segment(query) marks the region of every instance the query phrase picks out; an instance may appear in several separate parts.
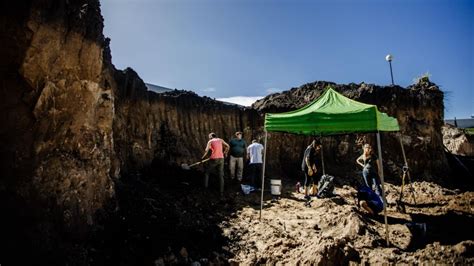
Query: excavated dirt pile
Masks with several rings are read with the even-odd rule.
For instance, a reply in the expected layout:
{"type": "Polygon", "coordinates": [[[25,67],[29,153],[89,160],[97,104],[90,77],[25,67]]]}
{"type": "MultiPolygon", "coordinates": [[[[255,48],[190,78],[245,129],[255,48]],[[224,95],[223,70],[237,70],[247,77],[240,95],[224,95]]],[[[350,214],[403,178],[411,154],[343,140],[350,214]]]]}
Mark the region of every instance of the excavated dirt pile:
{"type": "Polygon", "coordinates": [[[446,153],[448,161],[453,171],[451,175],[455,177],[455,179],[461,180],[464,185],[472,190],[474,183],[474,136],[466,133],[463,129],[457,128],[448,124],[445,124],[442,129],[443,135],[443,142],[446,149],[446,153]]]}
{"type": "Polygon", "coordinates": [[[115,263],[165,265],[179,263],[198,265],[237,263],[246,265],[266,263],[336,265],[367,262],[372,264],[393,263],[474,264],[474,193],[447,189],[428,182],[413,182],[413,192],[404,198],[406,213],[397,212],[398,186],[387,184],[388,216],[390,246],[386,247],[383,215],[368,215],[356,206],[355,189],[347,185],[337,186],[334,197],[325,199],[313,198],[309,207],[305,206],[302,194],[294,192],[293,181],[284,179],[283,194],[279,200],[272,200],[269,193],[265,193],[264,206],[261,220],[259,220],[260,193],[256,192],[246,195],[242,193],[237,183],[227,180],[226,198],[220,199],[217,194],[217,184],[213,183],[208,191],[200,186],[202,176],[197,172],[174,172],[180,182],[160,184],[146,176],[134,176],[117,186],[121,209],[114,225],[107,228],[96,236],[95,245],[89,247],[92,264],[115,263]]]}
{"type": "Polygon", "coordinates": [[[474,136],[466,134],[463,130],[455,127],[448,124],[444,124],[442,128],[443,136],[443,142],[448,151],[453,154],[458,155],[465,156],[474,157],[474,136]]]}
{"type": "Polygon", "coordinates": [[[382,263],[386,262],[399,263],[431,262],[444,263],[462,263],[473,262],[472,256],[474,231],[470,225],[473,221],[473,193],[458,194],[429,183],[424,182],[413,184],[418,205],[407,207],[407,214],[401,214],[395,210],[395,186],[388,186],[388,215],[390,246],[386,247],[383,216],[367,216],[357,208],[352,196],[355,190],[347,186],[336,189],[336,196],[329,199],[314,199],[309,207],[304,207],[301,201],[302,196],[289,191],[281,200],[267,205],[263,213],[262,221],[258,221],[258,212],[251,208],[245,207],[237,212],[237,216],[222,225],[228,228],[223,231],[232,241],[231,250],[235,252],[234,261],[252,264],[260,262],[273,263],[280,262],[284,263],[321,264],[328,265],[345,264],[351,261],[357,262],[382,263]]]}

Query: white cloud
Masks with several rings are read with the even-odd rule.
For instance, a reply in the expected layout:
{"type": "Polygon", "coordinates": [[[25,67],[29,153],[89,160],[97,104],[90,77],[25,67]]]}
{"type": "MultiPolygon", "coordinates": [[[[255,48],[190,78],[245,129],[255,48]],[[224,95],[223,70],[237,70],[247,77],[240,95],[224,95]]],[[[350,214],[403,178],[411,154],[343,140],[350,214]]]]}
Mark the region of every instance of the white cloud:
{"type": "Polygon", "coordinates": [[[215,88],[211,87],[203,89],[202,90],[202,91],[207,92],[214,92],[217,90],[215,88]]]}
{"type": "Polygon", "coordinates": [[[234,97],[220,98],[216,99],[216,100],[238,104],[244,106],[250,106],[256,101],[266,96],[232,96],[234,97]]]}
{"type": "Polygon", "coordinates": [[[266,91],[266,92],[271,94],[272,93],[280,92],[281,90],[277,88],[275,88],[271,87],[273,88],[268,88],[266,91]]]}

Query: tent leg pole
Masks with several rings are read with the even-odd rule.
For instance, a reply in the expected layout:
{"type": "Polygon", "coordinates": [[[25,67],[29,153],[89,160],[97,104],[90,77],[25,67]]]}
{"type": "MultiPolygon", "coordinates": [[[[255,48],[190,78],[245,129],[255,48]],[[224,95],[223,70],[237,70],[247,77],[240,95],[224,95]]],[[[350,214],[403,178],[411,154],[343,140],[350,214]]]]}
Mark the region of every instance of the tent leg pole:
{"type": "Polygon", "coordinates": [[[408,179],[410,186],[411,192],[412,190],[412,196],[415,204],[416,206],[416,201],[413,187],[411,182],[411,178],[409,169],[403,144],[402,139],[401,133],[399,131],[399,137],[402,153],[404,161],[405,166],[407,169],[407,173],[408,179]]]}
{"type": "Polygon", "coordinates": [[[265,129],[265,136],[264,147],[263,162],[262,173],[261,180],[262,178],[261,191],[261,203],[260,210],[259,219],[260,221],[262,216],[263,202],[264,188],[265,172],[266,166],[267,148],[267,137],[268,133],[265,129]]]}
{"type": "Polygon", "coordinates": [[[380,177],[382,185],[382,191],[383,205],[384,217],[386,236],[386,240],[387,248],[389,245],[389,235],[388,228],[387,213],[386,208],[387,210],[387,205],[385,195],[385,186],[383,168],[383,163],[381,145],[380,137],[380,133],[378,130],[377,135],[377,144],[378,148],[379,164],[378,166],[380,174],[380,177]]]}
{"type": "Polygon", "coordinates": [[[322,134],[320,134],[321,148],[321,159],[322,163],[321,161],[322,165],[323,175],[325,175],[325,169],[324,158],[323,151],[324,145],[321,144],[323,144],[322,139],[322,134]]]}

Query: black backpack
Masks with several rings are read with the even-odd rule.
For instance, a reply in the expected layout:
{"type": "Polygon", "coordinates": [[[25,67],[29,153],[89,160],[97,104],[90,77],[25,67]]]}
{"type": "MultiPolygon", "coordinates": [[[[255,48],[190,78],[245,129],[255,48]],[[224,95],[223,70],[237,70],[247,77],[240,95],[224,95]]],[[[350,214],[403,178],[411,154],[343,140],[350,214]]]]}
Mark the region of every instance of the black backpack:
{"type": "Polygon", "coordinates": [[[332,197],[334,194],[334,185],[333,181],[334,177],[329,175],[323,175],[320,179],[318,183],[318,191],[316,196],[319,198],[323,198],[332,197]]]}
{"type": "Polygon", "coordinates": [[[316,194],[316,197],[321,198],[328,198],[333,196],[334,194],[334,176],[327,175],[323,175],[319,180],[318,185],[318,194],[316,194]]]}

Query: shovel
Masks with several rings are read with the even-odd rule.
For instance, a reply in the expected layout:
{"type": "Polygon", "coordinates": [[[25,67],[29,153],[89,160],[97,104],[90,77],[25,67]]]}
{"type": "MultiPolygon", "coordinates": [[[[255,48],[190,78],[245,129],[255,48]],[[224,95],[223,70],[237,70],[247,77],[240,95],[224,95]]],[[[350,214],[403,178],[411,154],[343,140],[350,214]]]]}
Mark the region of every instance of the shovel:
{"type": "Polygon", "coordinates": [[[209,158],[202,160],[193,164],[189,165],[185,163],[181,164],[181,168],[184,170],[190,170],[191,168],[192,167],[203,163],[211,159],[209,158]]]}
{"type": "MultiPolygon", "coordinates": [[[[406,213],[405,203],[402,201],[403,197],[404,188],[405,184],[405,179],[407,175],[408,169],[409,168],[405,165],[402,169],[403,169],[402,183],[401,186],[399,198],[396,202],[397,206],[396,205],[397,210],[403,213],[406,213]]],[[[414,195],[413,188],[412,186],[413,199],[414,199],[414,195]]],[[[411,183],[410,181],[410,185],[411,187],[411,183]]],[[[416,200],[415,203],[416,205],[416,200]]]]}

